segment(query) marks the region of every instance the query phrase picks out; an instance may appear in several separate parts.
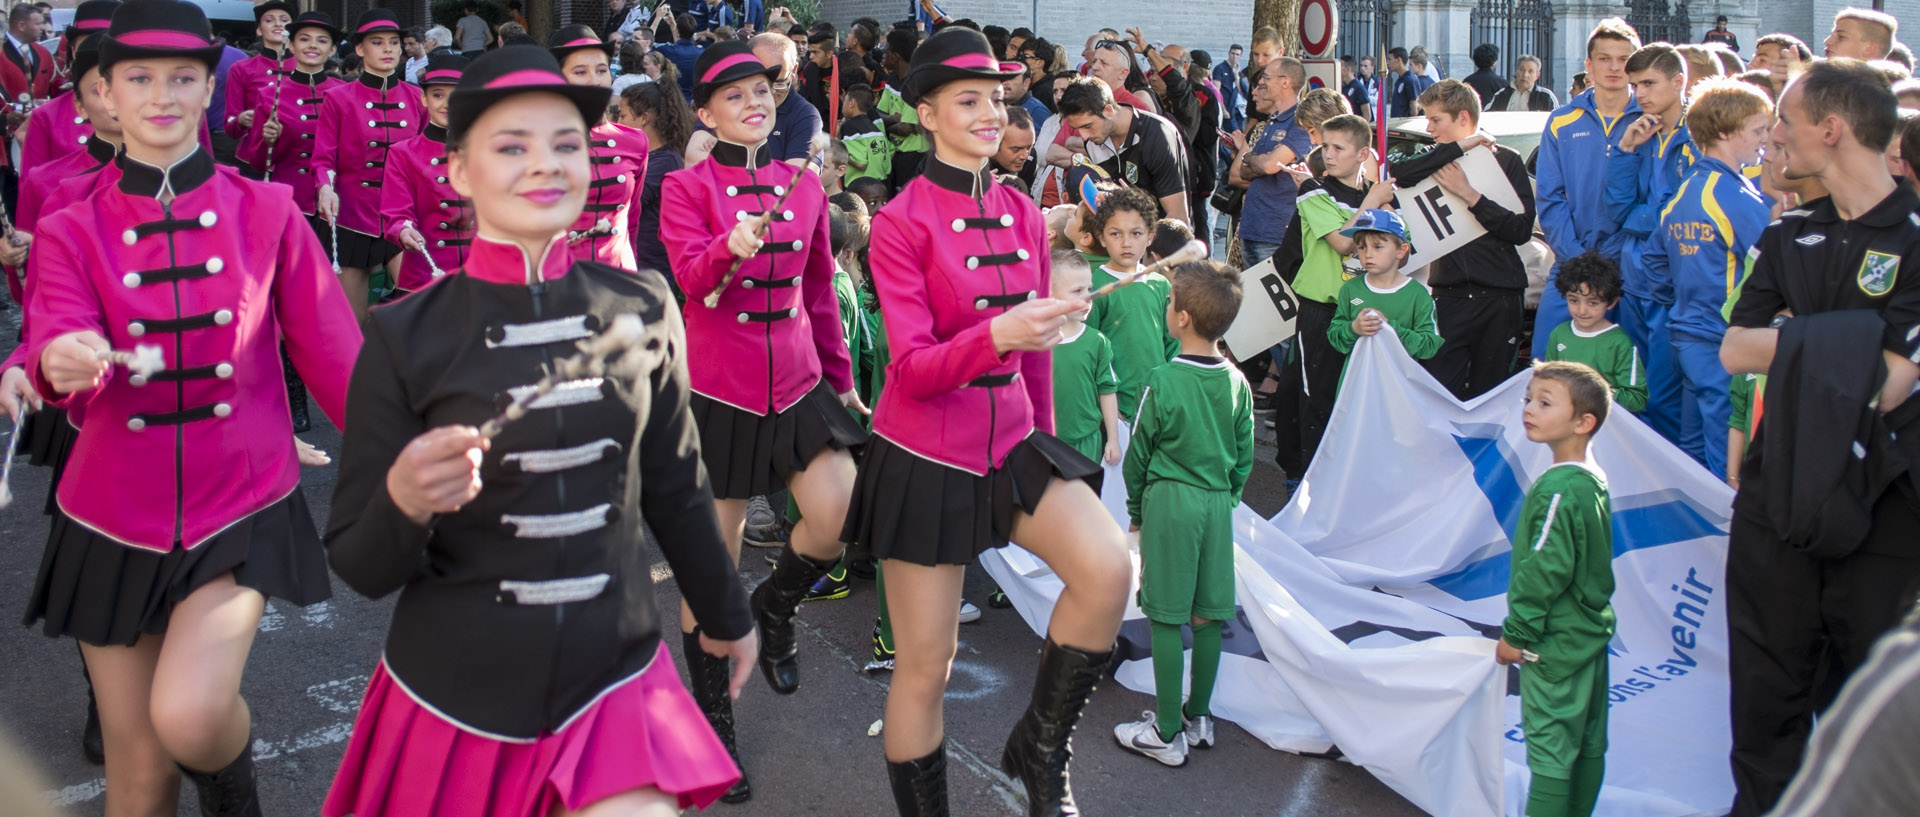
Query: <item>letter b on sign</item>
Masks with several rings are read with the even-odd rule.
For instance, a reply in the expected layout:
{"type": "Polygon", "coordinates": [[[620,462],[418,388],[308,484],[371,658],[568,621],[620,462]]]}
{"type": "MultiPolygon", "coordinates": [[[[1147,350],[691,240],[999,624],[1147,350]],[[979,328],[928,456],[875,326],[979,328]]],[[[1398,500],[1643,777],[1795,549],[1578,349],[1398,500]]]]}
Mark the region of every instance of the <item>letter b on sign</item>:
{"type": "Polygon", "coordinates": [[[1260,279],[1262,287],[1270,299],[1276,310],[1284,320],[1291,321],[1296,318],[1298,311],[1294,295],[1288,289],[1277,274],[1270,274],[1260,279]]]}

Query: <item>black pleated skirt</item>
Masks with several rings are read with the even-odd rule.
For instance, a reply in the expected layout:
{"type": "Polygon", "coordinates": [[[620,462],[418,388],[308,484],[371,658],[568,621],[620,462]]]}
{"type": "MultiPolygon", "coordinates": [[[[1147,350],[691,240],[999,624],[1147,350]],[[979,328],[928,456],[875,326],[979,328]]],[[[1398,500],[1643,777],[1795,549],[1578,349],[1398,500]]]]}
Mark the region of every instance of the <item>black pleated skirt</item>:
{"type": "Polygon", "coordinates": [[[325,555],[304,495],[297,487],[288,497],[240,521],[195,548],[160,553],[122,545],[57,513],[24,619],[26,626],[42,619],[48,637],[71,636],[95,646],[132,646],[142,634],[164,634],[173,608],[200,587],[231,571],[237,584],[303,606],[327,599],[331,592],[325,555]]]}
{"type": "MultiPolygon", "coordinates": [[[[372,270],[383,265],[401,250],[399,246],[384,239],[342,227],[337,230],[339,266],[372,270]]],[[[332,259],[334,252],[334,228],[332,223],[316,215],[308,217],[319,239],[324,252],[332,259]]]]}
{"type": "Polygon", "coordinates": [[[16,451],[30,465],[51,468],[52,474],[44,510],[47,515],[58,515],[58,508],[54,497],[67,461],[77,440],[78,432],[69,421],[66,411],[52,406],[46,406],[23,419],[16,451]]]}
{"type": "Polygon", "coordinates": [[[824,446],[846,451],[865,443],[869,433],[859,425],[823,378],[802,398],[784,411],[769,415],[757,415],[695,393],[690,397],[690,408],[700,434],[703,462],[708,470],[716,499],[746,499],[782,489],[795,471],[803,471],[824,446]]]}
{"type": "Polygon", "coordinates": [[[1016,510],[1034,514],[1053,478],[1084,481],[1099,495],[1102,473],[1100,466],[1052,435],[1034,431],[1008,454],[1002,466],[982,477],[923,458],[877,435],[865,449],[849,506],[843,541],[855,543],[859,553],[882,559],[897,559],[919,565],[970,564],[981,551],[1008,545],[1016,510]]]}

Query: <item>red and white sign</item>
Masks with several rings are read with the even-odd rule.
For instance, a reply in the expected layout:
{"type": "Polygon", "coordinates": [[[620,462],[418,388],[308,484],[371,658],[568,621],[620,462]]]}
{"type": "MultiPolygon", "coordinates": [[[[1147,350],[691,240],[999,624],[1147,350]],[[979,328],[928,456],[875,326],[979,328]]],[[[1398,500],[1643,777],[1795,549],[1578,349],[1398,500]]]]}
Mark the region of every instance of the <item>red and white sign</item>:
{"type": "Polygon", "coordinates": [[[1300,37],[1302,45],[1302,58],[1308,59],[1321,58],[1331,54],[1336,41],[1338,18],[1331,0],[1303,0],[1300,9],[1300,37]]]}

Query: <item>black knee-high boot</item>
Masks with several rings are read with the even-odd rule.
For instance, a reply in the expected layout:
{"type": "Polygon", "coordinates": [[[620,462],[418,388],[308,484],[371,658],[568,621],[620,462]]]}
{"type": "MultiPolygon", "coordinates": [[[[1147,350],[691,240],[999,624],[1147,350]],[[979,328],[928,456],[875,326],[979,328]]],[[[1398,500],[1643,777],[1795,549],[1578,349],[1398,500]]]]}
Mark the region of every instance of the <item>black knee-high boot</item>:
{"type": "Polygon", "coordinates": [[[180,766],[184,775],[197,789],[202,817],[262,817],[255,784],[251,734],[239,757],[223,768],[212,772],[200,772],[180,766]]]}
{"type": "Polygon", "coordinates": [[[1064,646],[1048,639],[1043,650],[1030,705],[1009,736],[1002,758],[1002,768],[1009,776],[1021,781],[1027,790],[1029,817],[1065,817],[1078,814],[1069,783],[1070,738],[1087,702],[1107,668],[1113,654],[1112,650],[1095,654],[1064,646]]]}
{"type": "Polygon", "coordinates": [[[87,687],[87,707],[81,742],[81,749],[86,760],[93,765],[104,765],[104,745],[97,705],[91,682],[90,673],[86,666],[83,652],[81,665],[83,680],[87,687]]]}
{"type": "Polygon", "coordinates": [[[751,605],[760,633],[758,665],[763,675],[774,691],[780,694],[791,694],[798,688],[797,647],[792,620],[808,589],[837,562],[838,556],[821,563],[797,553],[789,545],[781,553],[773,574],[755,589],[751,597],[751,605]]]}
{"type": "Polygon", "coordinates": [[[888,762],[888,771],[894,798],[901,817],[948,817],[948,805],[944,740],[932,753],[919,759],[903,762],[888,762]]]}
{"type": "Polygon", "coordinates": [[[298,374],[283,344],[282,345],[283,367],[291,414],[292,425],[295,432],[304,433],[310,430],[311,426],[310,422],[308,398],[304,383],[298,374]]]}
{"type": "Polygon", "coordinates": [[[723,803],[741,803],[751,798],[752,791],[736,745],[735,724],[729,689],[730,677],[727,660],[709,655],[700,647],[700,634],[697,628],[693,633],[683,633],[683,649],[690,676],[690,690],[714,731],[741,772],[741,779],[720,798],[723,803]]]}

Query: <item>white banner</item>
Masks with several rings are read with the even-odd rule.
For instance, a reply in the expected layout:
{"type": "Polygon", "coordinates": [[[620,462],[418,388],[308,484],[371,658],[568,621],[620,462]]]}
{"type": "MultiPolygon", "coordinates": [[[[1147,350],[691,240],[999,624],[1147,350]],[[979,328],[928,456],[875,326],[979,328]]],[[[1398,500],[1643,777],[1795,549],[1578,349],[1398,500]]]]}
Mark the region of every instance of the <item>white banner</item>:
{"type": "MultiPolygon", "coordinates": [[[[1214,711],[1277,749],[1318,753],[1334,746],[1430,815],[1521,815],[1528,780],[1514,671],[1492,663],[1493,638],[1503,617],[1511,534],[1527,484],[1551,463],[1547,447],[1526,441],[1519,420],[1526,373],[1468,404],[1459,404],[1414,361],[1391,332],[1360,340],[1348,362],[1341,398],[1319,454],[1290,505],[1269,522],[1242,505],[1235,515],[1240,619],[1229,624],[1214,711]]],[[[1626,412],[1618,412],[1595,438],[1595,457],[1608,476],[1614,510],[1617,635],[1611,647],[1612,700],[1607,778],[1597,815],[1669,817],[1722,814],[1730,800],[1723,568],[1731,491],[1626,412]]],[[[1044,565],[1024,550],[1012,547],[983,554],[982,561],[1036,632],[1042,632],[1061,585],[1044,565]]],[[[1120,682],[1143,693],[1153,691],[1146,622],[1131,601],[1122,630],[1120,682]]],[[[1103,739],[1110,724],[1086,724],[1080,740],[1103,739]]],[[[1109,468],[1108,506],[1114,509],[1119,472],[1109,468]]]]}
{"type": "MultiPolygon", "coordinates": [[[[1486,230],[1470,212],[1465,202],[1442,189],[1431,175],[1417,185],[1397,191],[1395,205],[1411,235],[1412,252],[1405,268],[1410,270],[1425,266],[1485,234],[1486,230]]],[[[1521,200],[1490,150],[1477,149],[1466,152],[1458,161],[1472,187],[1484,196],[1515,212],[1523,210],[1521,200]]]]}
{"type": "Polygon", "coordinates": [[[1273,259],[1269,258],[1257,265],[1242,271],[1243,298],[1240,310],[1223,339],[1227,346],[1237,358],[1251,357],[1294,336],[1299,301],[1289,286],[1276,269],[1273,259]]]}

